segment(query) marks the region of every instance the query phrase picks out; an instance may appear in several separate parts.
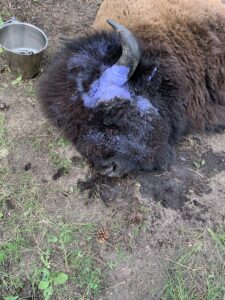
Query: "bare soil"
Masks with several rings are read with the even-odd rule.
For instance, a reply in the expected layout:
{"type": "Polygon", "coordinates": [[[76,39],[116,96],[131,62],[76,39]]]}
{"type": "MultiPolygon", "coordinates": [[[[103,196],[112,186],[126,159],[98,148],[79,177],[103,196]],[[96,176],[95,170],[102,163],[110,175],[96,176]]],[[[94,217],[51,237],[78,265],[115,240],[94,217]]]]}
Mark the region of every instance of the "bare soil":
{"type": "MultiPolygon", "coordinates": [[[[55,193],[43,195],[43,202],[48,214],[58,219],[62,218],[73,223],[89,221],[112,228],[108,244],[95,244],[96,257],[104,261],[110,261],[115,259],[118,244],[122,253],[120,262],[113,268],[108,270],[103,289],[101,299],[124,300],[161,299],[164,278],[167,265],[176,257],[181,250],[190,247],[193,243],[193,233],[203,230],[207,227],[215,228],[225,222],[225,134],[221,133],[210,136],[186,136],[177,148],[177,161],[170,169],[162,173],[141,173],[116,180],[111,180],[97,176],[79,155],[72,146],[62,150],[62,155],[73,160],[73,167],[67,172],[50,164],[48,147],[49,143],[58,138],[59,133],[49,126],[41,112],[35,95],[30,95],[29,90],[35,88],[38,78],[24,82],[18,86],[12,86],[11,81],[16,78],[10,72],[4,59],[0,57],[0,103],[7,104],[7,109],[2,110],[6,118],[8,135],[14,142],[14,146],[8,156],[8,166],[13,169],[31,173],[44,189],[55,189],[55,193]],[[75,186],[80,190],[76,198],[69,193],[70,189],[75,186]],[[35,152],[31,145],[32,140],[38,143],[38,148],[35,152]],[[138,228],[138,235],[132,234],[138,228]]],[[[63,1],[55,0],[40,1],[24,0],[17,0],[7,1],[1,0],[0,5],[2,16],[6,19],[13,15],[19,20],[29,22],[42,28],[49,37],[49,45],[42,68],[45,68],[52,54],[62,44],[62,39],[75,37],[86,32],[90,32],[92,23],[101,0],[67,0],[63,1]]],[[[13,208],[13,203],[9,203],[9,210],[13,208]]]]}

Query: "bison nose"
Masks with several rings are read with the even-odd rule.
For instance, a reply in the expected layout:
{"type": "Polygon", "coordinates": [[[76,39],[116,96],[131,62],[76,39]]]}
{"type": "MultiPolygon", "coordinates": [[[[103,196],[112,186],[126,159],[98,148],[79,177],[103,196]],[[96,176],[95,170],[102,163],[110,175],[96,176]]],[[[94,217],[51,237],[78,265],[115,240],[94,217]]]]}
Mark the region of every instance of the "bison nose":
{"type": "Polygon", "coordinates": [[[113,177],[121,177],[126,174],[135,170],[139,170],[139,165],[137,161],[128,159],[128,157],[124,155],[118,155],[112,157],[108,159],[104,159],[97,160],[99,161],[93,164],[95,168],[98,173],[104,176],[113,177]]]}
{"type": "Polygon", "coordinates": [[[113,177],[120,177],[121,175],[121,169],[118,161],[114,160],[105,160],[96,164],[95,167],[98,173],[104,176],[113,177]]]}

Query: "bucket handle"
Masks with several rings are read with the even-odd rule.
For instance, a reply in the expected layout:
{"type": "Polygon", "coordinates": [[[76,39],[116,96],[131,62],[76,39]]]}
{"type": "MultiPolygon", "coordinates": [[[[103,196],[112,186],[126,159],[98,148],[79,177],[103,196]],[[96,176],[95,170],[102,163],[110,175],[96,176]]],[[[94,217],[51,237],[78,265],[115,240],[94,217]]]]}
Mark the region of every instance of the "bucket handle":
{"type": "Polygon", "coordinates": [[[0,29],[1,28],[10,23],[19,23],[19,21],[15,18],[17,17],[11,17],[10,19],[2,23],[4,24],[0,25],[0,29]]]}

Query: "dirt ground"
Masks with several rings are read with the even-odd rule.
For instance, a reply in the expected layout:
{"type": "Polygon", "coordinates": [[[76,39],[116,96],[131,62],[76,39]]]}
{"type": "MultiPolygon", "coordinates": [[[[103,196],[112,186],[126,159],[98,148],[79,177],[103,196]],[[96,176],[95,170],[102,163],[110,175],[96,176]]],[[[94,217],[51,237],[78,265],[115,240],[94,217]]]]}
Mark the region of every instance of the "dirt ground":
{"type": "MultiPolygon", "coordinates": [[[[0,56],[0,103],[6,103],[10,107],[2,113],[6,121],[7,133],[12,143],[10,150],[3,159],[3,163],[16,172],[28,172],[44,192],[41,201],[45,211],[52,219],[61,220],[72,224],[92,222],[98,226],[108,228],[109,238],[106,243],[93,243],[93,250],[100,262],[118,261],[111,267],[102,269],[106,274],[99,299],[126,300],[164,299],[163,292],[167,268],[183,250],[191,247],[195,242],[196,233],[203,232],[208,228],[214,229],[224,224],[225,218],[225,133],[210,135],[185,137],[177,148],[177,161],[166,173],[141,173],[116,180],[111,180],[99,177],[93,172],[72,146],[54,145],[61,134],[50,127],[41,112],[35,94],[35,88],[38,78],[12,86],[12,80],[16,78],[9,70],[3,57],[0,56]],[[54,165],[49,157],[49,149],[52,144],[57,149],[58,153],[72,162],[72,166],[66,173],[59,163],[54,165]],[[70,192],[73,187],[79,192],[75,194],[70,192]]],[[[36,0],[0,0],[0,13],[5,20],[13,15],[21,21],[29,22],[42,28],[50,39],[43,65],[44,70],[53,52],[60,46],[61,38],[69,38],[91,31],[91,25],[101,0],[48,0],[44,1],[36,0]]],[[[70,298],[59,296],[51,299],[84,299],[75,295],[70,298]]],[[[23,299],[31,299],[25,295],[23,299]]]]}

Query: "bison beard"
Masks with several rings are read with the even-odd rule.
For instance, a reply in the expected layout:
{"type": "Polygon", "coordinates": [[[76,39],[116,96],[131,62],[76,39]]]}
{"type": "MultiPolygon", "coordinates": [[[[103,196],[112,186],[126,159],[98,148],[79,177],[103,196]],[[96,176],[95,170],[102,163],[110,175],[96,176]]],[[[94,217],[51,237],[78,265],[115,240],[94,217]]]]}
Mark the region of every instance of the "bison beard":
{"type": "MultiPolygon", "coordinates": [[[[139,34],[141,52],[141,56],[136,68],[129,74],[131,69],[117,63],[121,59],[122,53],[121,38],[114,32],[101,31],[87,37],[79,38],[67,44],[54,58],[39,85],[39,97],[47,117],[57,126],[61,128],[65,136],[71,140],[82,155],[89,160],[100,174],[112,177],[118,177],[134,171],[160,169],[166,168],[174,159],[173,144],[178,142],[181,136],[190,132],[209,130],[219,130],[225,126],[225,108],[224,85],[225,72],[220,64],[224,62],[224,51],[218,51],[218,58],[212,63],[212,59],[209,55],[214,48],[213,41],[209,40],[206,50],[201,44],[201,40],[194,32],[200,25],[194,24],[181,26],[182,35],[175,38],[173,28],[158,33],[159,37],[164,38],[165,43],[159,43],[157,34],[154,30],[139,34]]],[[[210,37],[212,36],[212,24],[216,21],[211,19],[201,25],[201,30],[210,37]]],[[[218,30],[217,36],[225,50],[225,33],[218,30]]],[[[222,21],[217,19],[217,23],[222,21]]]]}

